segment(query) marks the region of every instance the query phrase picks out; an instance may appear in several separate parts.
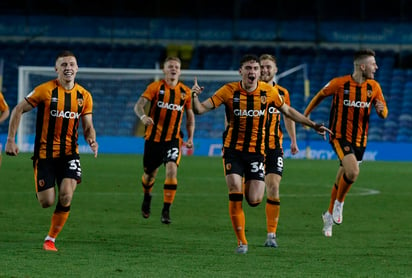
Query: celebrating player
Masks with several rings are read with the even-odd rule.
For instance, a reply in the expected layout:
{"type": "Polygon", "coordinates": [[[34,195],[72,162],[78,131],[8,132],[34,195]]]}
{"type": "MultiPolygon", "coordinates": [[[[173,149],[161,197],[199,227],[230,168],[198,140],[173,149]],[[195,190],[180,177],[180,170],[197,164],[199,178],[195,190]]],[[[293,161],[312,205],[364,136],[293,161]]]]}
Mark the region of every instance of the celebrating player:
{"type": "Polygon", "coordinates": [[[15,141],[16,133],[23,113],[27,112],[37,107],[37,118],[33,160],[35,185],[38,201],[44,209],[54,204],[56,196],[56,183],[58,190],[57,204],[52,216],[50,228],[43,245],[43,249],[49,251],[57,251],[55,240],[63,228],[68,218],[75,189],[81,181],[82,171],[80,163],[78,144],[78,126],[81,119],[85,140],[97,158],[98,146],[96,139],[96,133],[93,125],[92,116],[93,103],[91,94],[74,80],[78,71],[77,59],[70,50],[59,53],[55,61],[55,70],[58,78],[39,85],[27,96],[15,106],[11,114],[6,149],[6,155],[17,156],[19,151],[15,141]]]}
{"type": "Polygon", "coordinates": [[[178,80],[181,74],[181,60],[177,57],[167,57],[163,65],[164,79],[152,82],[146,89],[135,104],[134,110],[136,114],[145,126],[145,142],[143,162],[144,172],[142,178],[142,184],[144,195],[141,211],[144,218],[149,218],[151,211],[152,190],[160,166],[164,163],[166,170],[166,176],[163,189],[163,206],[161,216],[161,222],[165,224],[171,224],[170,212],[170,208],[174,200],[177,188],[177,170],[181,157],[181,146],[182,142],[181,133],[181,124],[184,111],[186,111],[186,127],[188,136],[186,144],[186,148],[192,148],[195,122],[191,101],[191,89],[178,80]],[[150,102],[149,115],[145,114],[145,105],[150,102]]]}
{"type": "Polygon", "coordinates": [[[270,103],[274,103],[275,107],[296,121],[311,127],[323,135],[330,131],[322,125],[317,124],[286,104],[276,88],[269,84],[259,81],[261,71],[258,57],[254,55],[246,55],[241,58],[239,72],[241,77],[241,81],[227,83],[206,100],[200,103],[198,96],[204,89],[195,82],[193,89],[193,109],[196,114],[202,114],[225,104],[227,127],[223,134],[223,156],[224,168],[229,195],[229,213],[237,240],[238,245],[235,251],[243,254],[248,252],[248,244],[245,233],[245,217],[242,205],[244,195],[249,205],[253,207],[259,205],[262,201],[265,189],[265,184],[264,180],[265,136],[267,112],[270,103]]]}
{"type": "Polygon", "coordinates": [[[322,216],[324,224],[323,231],[324,236],[328,237],[332,237],[332,227],[334,223],[341,224],[343,220],[343,207],[345,198],[352,185],[356,180],[359,174],[359,165],[362,161],[367,143],[369,120],[372,109],[374,106],[379,117],[386,118],[388,114],[388,109],[380,86],[378,82],[374,80],[374,75],[378,67],[375,58],[375,52],[370,49],[365,49],[355,52],[353,61],[354,69],[352,74],[334,78],[329,82],[316,94],[308,105],[304,113],[305,115],[309,115],[326,97],[333,96],[332,105],[330,111],[330,117],[331,121],[329,125],[333,133],[330,139],[330,143],[340,161],[340,164],[332,190],[328,210],[322,216]]]}
{"type": "MultiPolygon", "coordinates": [[[[280,201],[279,188],[282,177],[284,165],[283,154],[283,134],[280,123],[281,117],[280,112],[271,104],[272,109],[269,110],[265,142],[266,151],[265,164],[265,180],[267,197],[265,210],[267,229],[267,238],[263,246],[277,248],[278,244],[276,238],[276,234],[280,212],[280,201]]],[[[269,54],[264,54],[260,56],[261,74],[261,80],[277,88],[279,93],[282,97],[286,104],[290,106],[290,99],[288,90],[276,83],[274,79],[278,69],[275,57],[269,54]]],[[[295,154],[299,152],[296,140],[296,135],[295,122],[287,116],[283,115],[285,126],[291,141],[291,153],[295,154]]]]}

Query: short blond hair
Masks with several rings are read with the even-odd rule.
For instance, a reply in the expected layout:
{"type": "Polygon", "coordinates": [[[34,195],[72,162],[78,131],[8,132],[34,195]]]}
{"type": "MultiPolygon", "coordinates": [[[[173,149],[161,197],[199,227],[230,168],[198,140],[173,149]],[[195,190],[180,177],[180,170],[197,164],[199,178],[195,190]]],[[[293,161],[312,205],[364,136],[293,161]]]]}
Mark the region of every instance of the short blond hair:
{"type": "Polygon", "coordinates": [[[259,58],[260,62],[262,60],[270,60],[276,64],[277,62],[277,61],[276,57],[270,54],[262,54],[259,58]]]}
{"type": "Polygon", "coordinates": [[[175,61],[179,63],[180,65],[182,64],[180,58],[175,56],[168,56],[165,60],[163,64],[164,66],[167,62],[171,61],[175,61]]]}

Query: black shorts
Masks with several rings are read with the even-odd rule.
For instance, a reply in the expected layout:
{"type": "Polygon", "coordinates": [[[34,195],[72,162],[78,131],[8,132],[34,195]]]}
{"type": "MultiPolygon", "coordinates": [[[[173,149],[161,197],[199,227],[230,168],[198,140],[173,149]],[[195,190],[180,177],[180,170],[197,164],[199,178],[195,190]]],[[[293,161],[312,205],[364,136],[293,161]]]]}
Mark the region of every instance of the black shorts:
{"type": "Polygon", "coordinates": [[[358,147],[344,139],[332,139],[330,142],[331,145],[340,161],[342,161],[343,157],[348,154],[353,154],[355,155],[358,162],[361,162],[366,148],[364,147],[358,147]]]}
{"type": "Polygon", "coordinates": [[[179,165],[180,159],[181,158],[180,141],[179,139],[175,139],[170,141],[160,143],[151,141],[145,141],[143,161],[143,165],[146,173],[150,173],[152,172],[163,164],[172,161],[179,165]]]}
{"type": "Polygon", "coordinates": [[[75,179],[79,185],[81,178],[82,174],[79,155],[74,155],[65,157],[50,159],[33,159],[34,175],[36,186],[36,192],[40,192],[53,187],[56,185],[59,186],[64,178],[68,178],[75,179]]]}
{"type": "Polygon", "coordinates": [[[245,181],[252,180],[257,180],[264,181],[264,155],[255,153],[251,153],[243,152],[227,148],[223,148],[223,159],[224,165],[225,175],[233,174],[237,174],[245,178],[245,181]]]}
{"type": "Polygon", "coordinates": [[[284,161],[283,160],[283,150],[281,149],[269,149],[266,154],[265,161],[265,174],[277,174],[282,177],[284,161]]]}

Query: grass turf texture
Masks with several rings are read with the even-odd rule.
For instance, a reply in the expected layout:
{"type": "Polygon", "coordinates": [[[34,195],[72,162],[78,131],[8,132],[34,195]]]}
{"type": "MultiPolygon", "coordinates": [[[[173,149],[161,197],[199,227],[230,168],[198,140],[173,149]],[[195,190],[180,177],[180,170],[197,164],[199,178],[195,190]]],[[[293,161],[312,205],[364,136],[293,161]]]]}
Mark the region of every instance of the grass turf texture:
{"type": "Polygon", "coordinates": [[[49,228],[50,218],[55,207],[42,210],[35,197],[30,154],[21,154],[17,157],[3,156],[3,164],[0,170],[0,277],[248,277],[410,277],[412,272],[411,259],[412,242],[410,236],[412,229],[410,212],[412,192],[410,184],[412,163],[388,162],[363,162],[358,180],[352,188],[345,202],[343,225],[333,227],[333,238],[325,238],[321,232],[322,227],[321,214],[328,206],[330,191],[338,165],[337,161],[286,160],[284,176],[281,185],[281,214],[278,229],[278,249],[262,247],[266,237],[264,209],[265,201],[257,207],[251,208],[244,202],[249,252],[245,255],[235,254],[236,240],[228,214],[228,196],[223,174],[221,157],[183,157],[178,176],[178,191],[171,211],[172,225],[161,224],[160,219],[163,195],[164,167],[161,167],[153,192],[152,213],[150,219],[143,219],[140,210],[143,195],[141,187],[142,157],[137,155],[100,155],[96,160],[90,155],[82,155],[83,182],[78,186],[73,199],[70,217],[56,242],[59,253],[46,252],[41,249],[43,240],[49,228]]]}

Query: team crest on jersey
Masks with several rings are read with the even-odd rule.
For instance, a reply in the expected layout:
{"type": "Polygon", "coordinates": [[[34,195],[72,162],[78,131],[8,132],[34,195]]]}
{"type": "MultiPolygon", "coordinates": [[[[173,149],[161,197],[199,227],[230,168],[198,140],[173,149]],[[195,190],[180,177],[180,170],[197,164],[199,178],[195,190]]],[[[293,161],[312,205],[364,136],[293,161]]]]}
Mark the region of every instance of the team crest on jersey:
{"type": "Polygon", "coordinates": [[[41,181],[40,179],[38,183],[40,187],[43,187],[45,184],[45,182],[42,178],[41,181]]]}
{"type": "Polygon", "coordinates": [[[183,91],[181,94],[181,98],[180,96],[181,100],[184,100],[186,97],[186,93],[183,91]]]}
{"type": "Polygon", "coordinates": [[[227,171],[231,170],[232,166],[231,163],[227,163],[226,166],[225,164],[226,170],[229,170],[227,171]]]}
{"type": "Polygon", "coordinates": [[[349,146],[345,146],[344,149],[345,152],[349,152],[350,151],[350,147],[349,146]]]}
{"type": "Polygon", "coordinates": [[[77,99],[78,106],[81,107],[83,106],[84,102],[84,100],[82,99],[77,99]]]}
{"type": "Polygon", "coordinates": [[[261,103],[264,104],[267,102],[267,97],[265,96],[261,96],[261,103]]]}
{"type": "Polygon", "coordinates": [[[367,92],[367,96],[370,97],[371,97],[373,92],[371,91],[373,90],[368,90],[367,92]]]}

